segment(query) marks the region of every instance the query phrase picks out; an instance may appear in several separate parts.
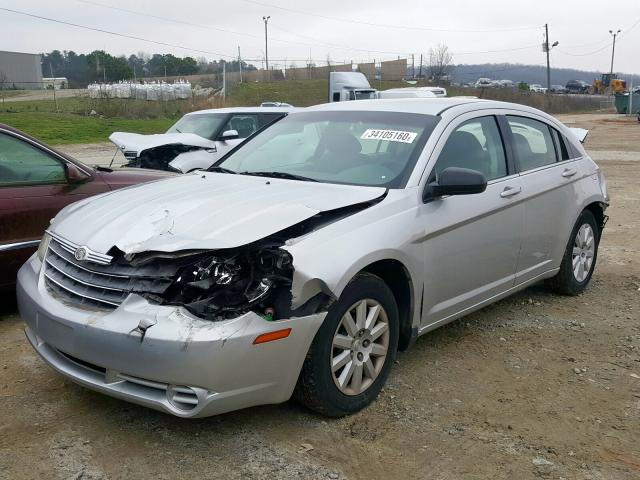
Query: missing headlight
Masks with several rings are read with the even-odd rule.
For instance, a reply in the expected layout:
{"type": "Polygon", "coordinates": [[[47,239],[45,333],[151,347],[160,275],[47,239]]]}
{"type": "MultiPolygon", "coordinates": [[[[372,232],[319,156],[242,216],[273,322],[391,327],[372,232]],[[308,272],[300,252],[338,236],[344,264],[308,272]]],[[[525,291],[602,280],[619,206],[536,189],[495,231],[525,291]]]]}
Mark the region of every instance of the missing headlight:
{"type": "Polygon", "coordinates": [[[166,303],[182,305],[192,313],[202,318],[214,320],[229,318],[253,309],[263,311],[268,308],[273,308],[275,304],[283,305],[290,304],[290,298],[283,298],[289,296],[293,273],[292,259],[289,253],[273,245],[254,245],[227,251],[218,251],[211,255],[199,255],[197,260],[181,269],[170,287],[163,296],[166,303]]]}

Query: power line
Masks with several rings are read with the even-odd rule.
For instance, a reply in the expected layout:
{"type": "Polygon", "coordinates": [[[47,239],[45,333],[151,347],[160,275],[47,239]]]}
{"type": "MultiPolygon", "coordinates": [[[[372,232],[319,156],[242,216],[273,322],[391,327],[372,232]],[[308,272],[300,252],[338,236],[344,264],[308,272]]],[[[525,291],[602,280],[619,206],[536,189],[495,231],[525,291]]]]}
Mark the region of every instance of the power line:
{"type": "MultiPolygon", "coordinates": [[[[161,16],[149,13],[132,10],[105,4],[88,0],[75,0],[78,2],[88,5],[112,10],[134,15],[151,18],[177,24],[184,25],[207,30],[249,37],[261,41],[263,36],[259,35],[215,26],[206,25],[168,17],[161,16]]],[[[305,43],[270,37],[270,41],[275,41],[283,43],[306,46],[317,46],[313,44],[305,43]]],[[[369,51],[366,49],[359,49],[354,47],[340,46],[334,43],[333,46],[344,50],[369,51]]],[[[377,53],[398,54],[398,52],[375,52],[377,53]]],[[[286,32],[286,30],[282,29],[281,30],[286,32]]]]}
{"type": "Polygon", "coordinates": [[[83,29],[111,35],[155,44],[179,49],[222,57],[235,58],[235,55],[230,55],[217,52],[195,49],[176,44],[146,39],[146,38],[115,32],[108,30],[97,28],[61,20],[43,16],[21,11],[0,7],[0,10],[12,13],[47,21],[83,29]]]}
{"type": "MultiPolygon", "coordinates": [[[[606,49],[607,49],[612,45],[612,41],[608,38],[605,45],[595,50],[584,53],[573,53],[564,51],[560,49],[558,51],[563,54],[571,56],[580,57],[594,55],[601,52],[606,49]]],[[[640,24],[640,17],[629,27],[622,31],[618,38],[618,42],[627,34],[637,26],[640,24]]],[[[586,45],[582,45],[585,46],[597,44],[601,44],[602,41],[586,45]]]]}
{"type": "Polygon", "coordinates": [[[348,19],[332,16],[308,12],[280,6],[256,0],[243,0],[244,2],[253,4],[268,8],[272,8],[300,15],[310,16],[320,18],[327,20],[343,22],[344,23],[366,25],[366,26],[387,28],[409,30],[447,32],[472,33],[490,33],[510,31],[517,31],[532,30],[541,28],[540,26],[484,29],[454,29],[434,27],[423,27],[403,25],[385,24],[364,21],[352,19],[348,19]]]}
{"type": "Polygon", "coordinates": [[[461,55],[484,54],[489,53],[498,53],[516,51],[530,49],[535,48],[539,48],[539,45],[535,44],[537,45],[532,45],[520,47],[511,48],[507,49],[487,50],[483,51],[456,52],[452,52],[451,54],[460,56],[461,55]]]}

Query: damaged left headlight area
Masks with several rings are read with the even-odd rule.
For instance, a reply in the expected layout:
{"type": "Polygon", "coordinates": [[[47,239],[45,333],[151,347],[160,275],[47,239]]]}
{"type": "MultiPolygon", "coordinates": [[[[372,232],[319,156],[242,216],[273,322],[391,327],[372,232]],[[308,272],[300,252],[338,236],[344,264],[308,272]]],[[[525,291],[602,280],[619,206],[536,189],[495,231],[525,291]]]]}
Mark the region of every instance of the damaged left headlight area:
{"type": "Polygon", "coordinates": [[[131,294],[140,295],[153,304],[182,306],[196,316],[213,321],[236,317],[252,310],[268,319],[288,318],[291,311],[291,289],[294,269],[291,255],[277,244],[265,241],[235,248],[208,251],[146,252],[126,254],[114,246],[109,252],[108,261],[98,262],[77,259],[64,242],[54,238],[47,247],[43,257],[45,284],[49,292],[59,300],[74,307],[92,310],[114,310],[131,294]]]}
{"type": "Polygon", "coordinates": [[[165,302],[182,305],[193,314],[199,317],[212,320],[230,318],[251,310],[255,310],[271,320],[277,312],[290,309],[291,300],[291,287],[293,275],[293,262],[289,253],[275,246],[250,246],[248,247],[200,255],[196,261],[182,269],[175,280],[162,297],[165,302]]]}

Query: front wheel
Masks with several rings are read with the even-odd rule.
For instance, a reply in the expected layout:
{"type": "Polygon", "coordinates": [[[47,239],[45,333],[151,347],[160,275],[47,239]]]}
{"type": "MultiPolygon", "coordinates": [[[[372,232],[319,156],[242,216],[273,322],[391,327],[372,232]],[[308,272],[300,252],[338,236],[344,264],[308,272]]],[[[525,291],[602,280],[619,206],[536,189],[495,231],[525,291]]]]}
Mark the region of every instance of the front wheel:
{"type": "Polygon", "coordinates": [[[551,288],[557,292],[567,295],[577,295],[586,289],[595,268],[599,241],[599,230],[594,215],[589,210],[585,210],[580,215],[574,227],[562,261],[560,269],[557,275],[548,281],[551,288]]]}
{"type": "Polygon", "coordinates": [[[399,318],[397,306],[391,290],[379,277],[364,273],[356,276],[346,288],[338,301],[331,306],[323,324],[316,335],[304,363],[295,392],[296,398],[310,409],[329,416],[342,416],[361,410],[375,399],[385,382],[396,355],[399,332],[399,318]]]}

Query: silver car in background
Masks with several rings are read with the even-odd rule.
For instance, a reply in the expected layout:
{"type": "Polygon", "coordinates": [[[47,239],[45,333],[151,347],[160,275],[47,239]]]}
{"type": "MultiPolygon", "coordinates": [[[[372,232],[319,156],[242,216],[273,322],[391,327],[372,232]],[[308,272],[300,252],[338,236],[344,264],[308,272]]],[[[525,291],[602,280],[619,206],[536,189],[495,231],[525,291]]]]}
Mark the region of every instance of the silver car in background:
{"type": "Polygon", "coordinates": [[[556,291],[575,296],[586,288],[593,273],[608,200],[604,177],[571,130],[548,114],[520,105],[472,99],[404,99],[333,103],[293,113],[252,138],[206,171],[109,193],[73,204],[57,215],[35,254],[19,272],[18,301],[28,340],[45,361],[63,375],[94,390],[183,417],[201,417],[255,405],[282,402],[294,395],[311,409],[334,417],[358,411],[375,399],[386,380],[398,349],[408,349],[418,336],[544,279],[556,291]]]}

